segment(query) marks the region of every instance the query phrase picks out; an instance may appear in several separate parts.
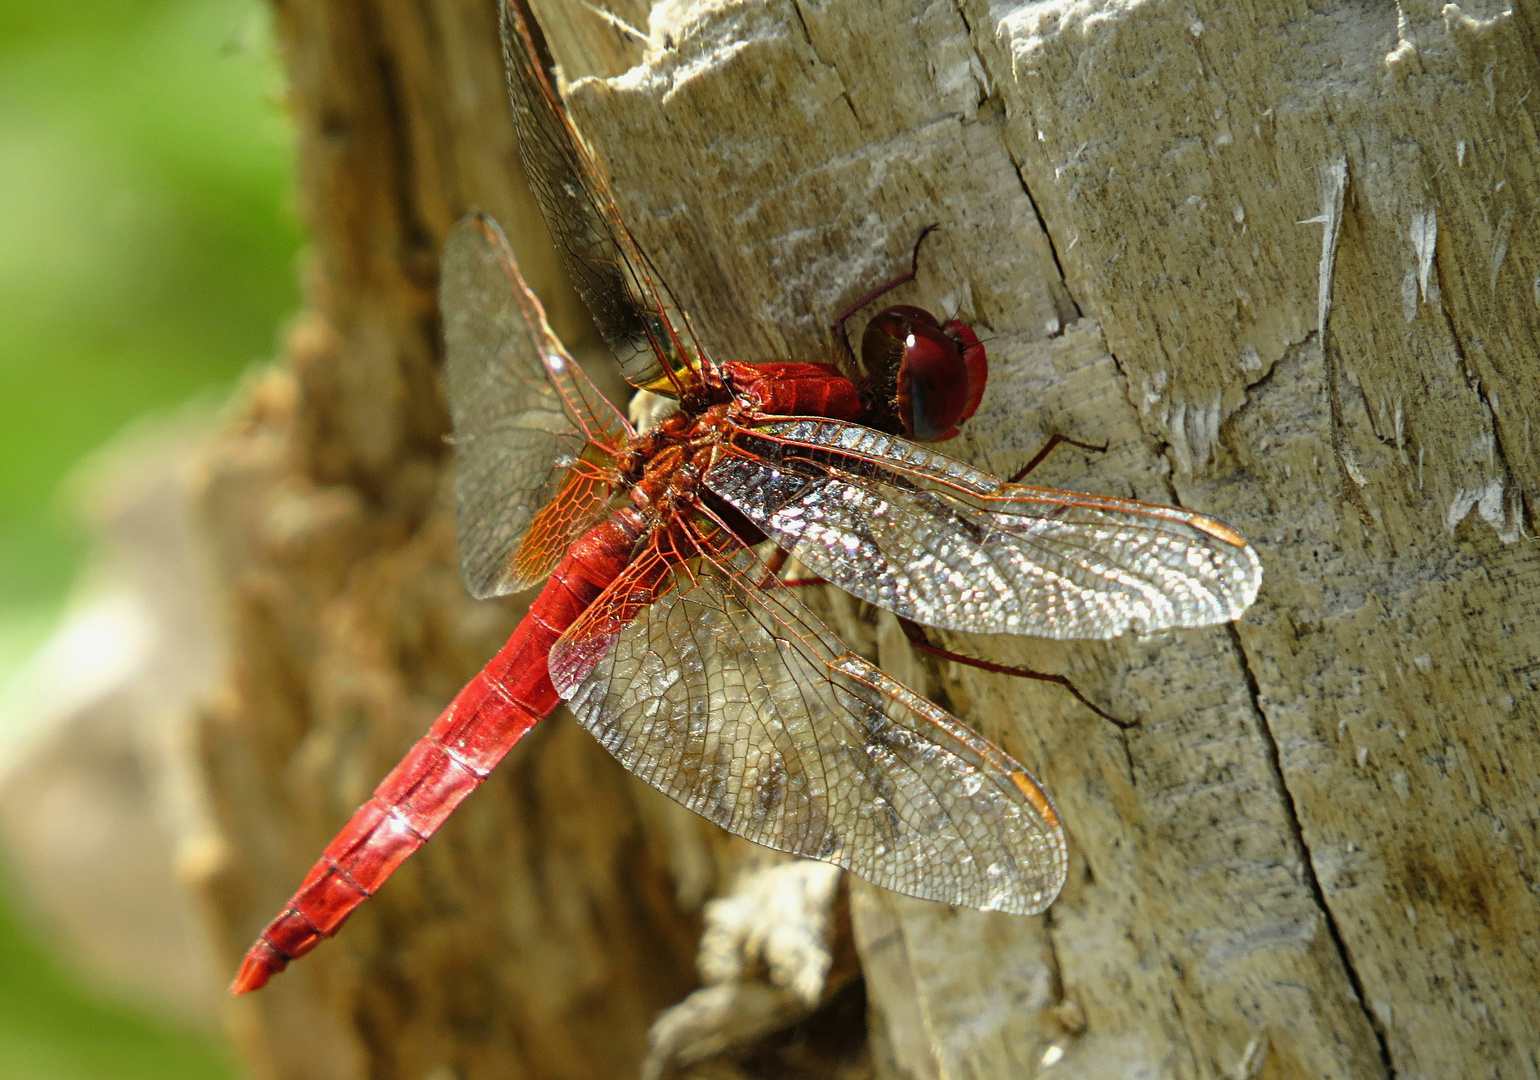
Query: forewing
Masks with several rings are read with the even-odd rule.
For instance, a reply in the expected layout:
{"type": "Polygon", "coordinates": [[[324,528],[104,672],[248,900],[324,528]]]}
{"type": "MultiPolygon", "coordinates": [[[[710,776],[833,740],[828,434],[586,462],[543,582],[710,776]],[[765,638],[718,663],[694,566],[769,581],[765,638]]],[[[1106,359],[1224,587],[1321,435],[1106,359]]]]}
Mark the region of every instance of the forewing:
{"type": "Polygon", "coordinates": [[[703,482],[817,575],[878,606],[925,625],[981,633],[1013,633],[1057,639],[1106,639],[1125,632],[1210,625],[1237,619],[1256,597],[1262,571],[1256,553],[1233,529],[1214,519],[1175,508],[1110,498],[1006,484],[965,464],[898,438],[847,423],[801,419],[769,423],[738,437],[736,447],[708,472],[703,482]]]}
{"type": "Polygon", "coordinates": [[[517,591],[545,579],[570,542],[605,512],[611,490],[604,467],[609,452],[629,437],[629,424],[594,387],[547,326],[540,304],[524,284],[501,229],[485,215],[469,215],[456,225],[446,241],[442,263],[440,304],[446,343],[446,377],[455,432],[457,524],[462,573],[469,592],[480,598],[517,591]]]}
{"type": "Polygon", "coordinates": [[[676,800],[735,834],[770,847],[835,863],[879,885],[907,894],[977,908],[1033,913],[1044,909],[1057,895],[1066,875],[1066,845],[1057,813],[1042,788],[1008,754],[845,648],[785,587],[756,588],[766,569],[749,551],[741,549],[729,557],[671,564],[654,551],[602,596],[551,650],[552,680],[581,722],[632,772],[676,800]]]}
{"type": "Polygon", "coordinates": [[[676,393],[697,379],[702,359],[691,328],[619,216],[607,182],[583,145],[557,93],[543,37],[522,0],[505,0],[503,7],[503,45],[513,114],[522,161],[548,228],[573,281],[620,366],[624,378],[638,388],[676,393]]]}

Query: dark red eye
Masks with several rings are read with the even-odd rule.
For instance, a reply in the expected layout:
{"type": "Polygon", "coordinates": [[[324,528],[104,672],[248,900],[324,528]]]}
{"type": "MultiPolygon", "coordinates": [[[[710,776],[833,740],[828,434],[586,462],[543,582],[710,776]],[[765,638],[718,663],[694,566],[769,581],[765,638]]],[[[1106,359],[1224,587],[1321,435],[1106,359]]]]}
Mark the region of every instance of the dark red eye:
{"type": "Polygon", "coordinates": [[[972,416],[979,405],[987,378],[987,358],[973,330],[955,319],[942,326],[928,311],[908,305],[897,305],[880,312],[867,326],[862,338],[862,356],[869,372],[897,370],[897,408],[907,436],[922,441],[943,441],[958,435],[958,425],[972,416]]]}
{"type": "Polygon", "coordinates": [[[958,420],[959,424],[971,418],[980,404],[987,381],[988,365],[984,347],[971,327],[957,320],[951,320],[944,325],[943,330],[956,344],[960,350],[970,394],[958,420]]]}

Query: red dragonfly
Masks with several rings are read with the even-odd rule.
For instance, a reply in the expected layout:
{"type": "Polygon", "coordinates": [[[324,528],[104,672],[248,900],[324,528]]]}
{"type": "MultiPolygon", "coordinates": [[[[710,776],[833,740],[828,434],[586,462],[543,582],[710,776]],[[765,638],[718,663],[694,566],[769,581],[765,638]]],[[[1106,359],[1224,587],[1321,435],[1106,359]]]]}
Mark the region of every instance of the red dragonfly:
{"type": "MultiPolygon", "coordinates": [[[[561,702],[631,771],[713,822],[760,844],[837,864],[879,885],[910,895],[985,909],[1035,914],[1055,900],[1065,878],[1068,852],[1060,819],[1044,788],[1011,756],[844,646],[777,575],[790,556],[824,580],[913,622],[953,630],[1076,639],[1235,620],[1254,599],[1261,577],[1256,553],[1222,521],[1171,507],[1011,484],[861,421],[885,413],[831,364],[722,362],[709,357],[626,227],[557,97],[545,45],[522,5],[504,9],[505,52],[521,149],[550,229],[629,383],[678,403],[654,429],[639,432],[599,393],[551,331],[498,226],[484,215],[462,219],[445,244],[441,295],[457,464],[457,513],[463,576],[473,595],[490,598],[546,583],[506,646],[470,682],[330,844],[296,893],[248,952],[231,990],[249,992],[333,933],[487,776],[520,737],[561,702]]],[[[932,340],[947,406],[922,414],[926,434],[945,436],[978,402],[982,357],[952,324],[932,340]]]]}

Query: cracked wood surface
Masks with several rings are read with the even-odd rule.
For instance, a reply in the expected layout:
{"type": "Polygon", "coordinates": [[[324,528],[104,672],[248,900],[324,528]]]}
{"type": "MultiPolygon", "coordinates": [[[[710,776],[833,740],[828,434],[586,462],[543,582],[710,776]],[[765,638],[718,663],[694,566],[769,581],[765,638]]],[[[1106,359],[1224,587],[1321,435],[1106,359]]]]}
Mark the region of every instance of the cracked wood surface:
{"type": "MultiPolygon", "coordinates": [[[[916,284],[898,298],[969,319],[989,342],[992,379],[981,410],[948,451],[1009,474],[1055,431],[1110,449],[1055,451],[1035,482],[1188,505],[1227,518],[1259,548],[1267,572],[1260,601],[1237,627],[1082,645],[946,635],[948,647],[1068,675],[1131,730],[1099,720],[1055,688],[916,662],[898,630],[835,598],[839,626],[1025,761],[1055,794],[1075,849],[1070,885],[1045,918],[958,912],[854,885],[850,912],[867,979],[873,1068],[883,1077],[1533,1077],[1537,1066],[1536,731],[1540,637],[1531,626],[1540,562],[1525,531],[1540,480],[1530,426],[1540,405],[1536,89],[1537,7],[1182,2],[722,3],[660,5],[652,47],[553,9],[553,47],[572,76],[571,109],[613,178],[626,216],[718,355],[743,360],[825,357],[829,316],[900,264],[921,227],[939,221],[916,284]]],[[[432,308],[434,251],[453,217],[472,202],[522,225],[532,261],[542,237],[516,191],[487,4],[279,5],[300,127],[303,194],[316,237],[315,318],[293,338],[294,375],[270,375],[213,456],[209,504],[245,658],[209,727],[208,758],[230,859],[206,883],[234,957],[335,827],[509,625],[509,609],[463,601],[452,578],[432,308]]],[[[241,1014],[248,1045],[270,1075],[613,1076],[634,1069],[651,1012],[685,996],[697,906],[718,865],[715,841],[649,800],[573,729],[531,742],[357,920],[241,1014]],[[552,897],[555,852],[575,882],[552,897]]],[[[616,13],[642,26],[642,0],[616,13]]]]}
{"type": "MultiPolygon", "coordinates": [[[[1138,729],[1122,734],[1047,689],[964,670],[936,685],[965,716],[1025,755],[1054,791],[1076,843],[1081,869],[1042,926],[1020,924],[1014,946],[933,949],[960,922],[982,942],[997,919],[881,897],[910,944],[910,969],[941,1075],[1028,1076],[1062,1042],[1058,1067],[1082,1075],[1533,1075],[1535,1066],[1534,705],[1528,682],[1540,645],[1526,618],[1540,568],[1522,527],[1537,477],[1528,425],[1538,406],[1535,237],[1537,139],[1523,100],[1537,84],[1534,10],[1258,6],[1146,4],[893,5],[709,5],[676,17],[676,48],[616,82],[576,86],[573,108],[621,187],[627,214],[719,351],[745,359],[818,355],[824,314],[888,272],[923,225],[941,222],[913,296],[990,330],[991,392],[958,446],[968,458],[1007,473],[1053,430],[1112,447],[1094,458],[1070,450],[1044,467],[1043,481],[1200,507],[1229,519],[1258,544],[1268,570],[1261,603],[1237,628],[1091,646],[969,642],[993,659],[1064,671],[1138,729]],[[1085,1031],[1053,1034],[999,1004],[1010,973],[1048,948],[1053,998],[1078,1002],[1085,1031]],[[1334,461],[1318,323],[1324,229],[1333,228],[1329,324],[1350,473],[1334,461]],[[1343,218],[1321,223],[1323,168],[1344,163],[1343,218]]],[[[881,655],[893,667],[909,654],[899,641],[881,655]]]]}

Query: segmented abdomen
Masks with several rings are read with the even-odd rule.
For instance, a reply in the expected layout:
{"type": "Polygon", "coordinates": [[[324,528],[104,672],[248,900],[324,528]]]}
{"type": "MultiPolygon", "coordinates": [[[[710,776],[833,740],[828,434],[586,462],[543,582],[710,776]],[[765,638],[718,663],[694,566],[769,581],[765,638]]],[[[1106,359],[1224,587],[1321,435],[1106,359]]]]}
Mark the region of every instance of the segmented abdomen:
{"type": "Polygon", "coordinates": [[[560,700],[547,673],[550,647],[628,562],[640,532],[634,513],[624,511],[587,532],[561,562],[505,646],[459,694],[330,843],[280,915],[272,921],[249,950],[230,989],[238,994],[261,988],[276,973],[339,929],[351,913],[427,840],[536,722],[551,712],[560,700]]]}

